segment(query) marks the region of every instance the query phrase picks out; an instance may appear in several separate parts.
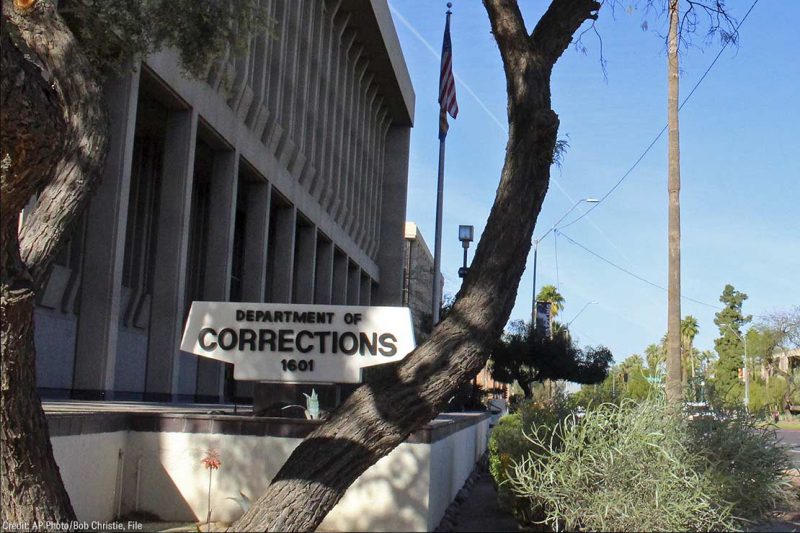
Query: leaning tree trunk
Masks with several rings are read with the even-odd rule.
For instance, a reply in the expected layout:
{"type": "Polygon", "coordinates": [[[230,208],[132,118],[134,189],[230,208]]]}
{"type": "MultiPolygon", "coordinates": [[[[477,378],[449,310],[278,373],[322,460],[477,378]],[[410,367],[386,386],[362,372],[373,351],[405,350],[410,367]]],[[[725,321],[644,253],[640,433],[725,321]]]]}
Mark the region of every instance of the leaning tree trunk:
{"type": "Polygon", "coordinates": [[[471,266],[450,314],[434,329],[429,340],[412,352],[402,363],[377,370],[328,420],[299,445],[272,481],[266,492],[232,528],[237,531],[313,531],[353,482],[372,465],[406,439],[416,429],[429,421],[458,389],[483,367],[492,343],[497,339],[511,312],[531,242],[534,225],[546,193],[559,121],[550,102],[550,77],[553,65],[570,43],[573,34],[586,19],[595,19],[600,4],[592,0],[554,0],[530,36],[527,32],[519,9],[514,0],[483,0],[503,61],[507,81],[509,132],[506,157],[496,198],[471,266]]]}
{"type": "Polygon", "coordinates": [[[102,92],[79,45],[49,2],[25,0],[3,0],[1,89],[2,137],[0,147],[2,162],[2,219],[0,223],[0,283],[2,322],[2,374],[0,394],[0,466],[2,470],[2,516],[3,523],[26,524],[37,522],[63,523],[74,520],[75,516],[53,455],[46,420],[36,389],[33,311],[37,289],[45,282],[49,266],[58,250],[67,240],[87,202],[103,164],[106,152],[107,121],[102,92]],[[34,193],[38,198],[32,215],[18,236],[18,215],[34,193]]]}
{"type": "Polygon", "coordinates": [[[680,169],[678,111],[679,85],[678,50],[679,0],[669,0],[668,72],[668,185],[669,204],[668,209],[668,316],[666,393],[667,401],[672,405],[679,404],[683,399],[680,328],[681,322],[680,299],[681,295],[680,282],[680,169]]]}

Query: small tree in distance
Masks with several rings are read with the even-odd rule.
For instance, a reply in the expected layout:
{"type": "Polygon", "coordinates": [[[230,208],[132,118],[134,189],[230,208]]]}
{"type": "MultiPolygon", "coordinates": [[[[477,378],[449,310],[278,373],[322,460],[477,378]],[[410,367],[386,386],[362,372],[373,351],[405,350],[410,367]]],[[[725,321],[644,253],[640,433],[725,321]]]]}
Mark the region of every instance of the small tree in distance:
{"type": "Polygon", "coordinates": [[[510,326],[509,330],[497,343],[491,355],[491,365],[492,377],[497,381],[509,384],[516,380],[528,400],[532,397],[533,383],[548,380],[564,380],[582,384],[593,384],[602,382],[606,377],[613,356],[607,348],[601,347],[582,350],[574,345],[567,329],[562,327],[550,338],[545,337],[529,324],[522,321],[513,321],[510,326]]]}
{"type": "Polygon", "coordinates": [[[738,370],[743,367],[744,345],[742,340],[745,334],[743,330],[744,326],[751,321],[752,315],[743,315],[742,310],[743,302],[749,297],[745,293],[738,291],[728,283],[724,288],[719,300],[726,306],[715,315],[714,323],[718,326],[720,336],[714,341],[716,350],[719,357],[715,370],[715,376],[714,385],[718,399],[723,405],[730,406],[739,405],[742,395],[742,387],[738,378],[738,370]]]}

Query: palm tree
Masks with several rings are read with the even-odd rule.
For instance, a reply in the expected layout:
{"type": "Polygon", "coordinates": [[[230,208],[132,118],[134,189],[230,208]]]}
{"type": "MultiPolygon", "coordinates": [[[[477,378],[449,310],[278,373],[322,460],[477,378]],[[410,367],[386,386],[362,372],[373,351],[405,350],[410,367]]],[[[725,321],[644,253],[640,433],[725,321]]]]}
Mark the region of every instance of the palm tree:
{"type": "Polygon", "coordinates": [[[651,376],[656,376],[662,373],[663,365],[665,361],[666,353],[665,345],[662,340],[662,344],[650,344],[645,349],[645,357],[650,377],[651,376]]]}
{"type": "Polygon", "coordinates": [[[666,400],[672,405],[679,405],[683,395],[681,363],[680,336],[680,214],[679,198],[680,194],[680,167],[678,109],[679,89],[678,46],[679,0],[669,0],[668,6],[669,18],[668,47],[668,205],[668,324],[666,400]]]}
{"type": "Polygon", "coordinates": [[[693,348],[693,340],[699,332],[699,326],[696,318],[691,315],[687,315],[681,322],[681,336],[684,346],[685,353],[691,368],[691,376],[692,382],[694,382],[695,376],[695,360],[693,348]]]}
{"type": "MultiPolygon", "coordinates": [[[[562,309],[563,310],[565,300],[554,285],[544,285],[537,296],[537,301],[548,302],[551,304],[550,327],[551,335],[556,333],[554,327],[554,319],[562,309]]],[[[548,392],[548,397],[550,397],[552,392],[552,383],[548,379],[546,385],[548,392]]],[[[560,327],[558,331],[562,331],[560,327]]]]}
{"type": "Polygon", "coordinates": [[[564,299],[557,289],[554,285],[544,285],[539,292],[537,296],[537,301],[547,302],[551,302],[551,318],[555,318],[564,307],[564,299]]]}

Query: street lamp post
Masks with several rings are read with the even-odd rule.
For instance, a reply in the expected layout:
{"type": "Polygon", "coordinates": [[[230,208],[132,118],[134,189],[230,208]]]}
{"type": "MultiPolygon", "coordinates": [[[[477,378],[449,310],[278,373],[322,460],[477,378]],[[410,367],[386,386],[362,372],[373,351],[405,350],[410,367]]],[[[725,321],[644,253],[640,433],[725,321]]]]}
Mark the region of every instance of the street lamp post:
{"type": "Polygon", "coordinates": [[[533,276],[532,321],[535,321],[536,311],[536,277],[538,248],[538,244],[552,231],[575,209],[583,202],[592,203],[598,203],[600,200],[593,198],[585,198],[578,201],[554,224],[543,234],[539,238],[534,240],[534,253],[533,276]]]}
{"type": "Polygon", "coordinates": [[[459,277],[464,278],[468,270],[467,263],[467,252],[470,244],[474,239],[474,226],[470,225],[459,225],[459,240],[461,241],[463,249],[463,264],[461,268],[459,268],[458,273],[459,277]]]}
{"type": "Polygon", "coordinates": [[[743,371],[745,388],[744,397],[744,406],[746,410],[749,410],[749,375],[748,371],[747,348],[746,335],[743,337],[736,332],[729,324],[725,324],[728,328],[737,338],[743,342],[744,348],[744,360],[743,371]]]}

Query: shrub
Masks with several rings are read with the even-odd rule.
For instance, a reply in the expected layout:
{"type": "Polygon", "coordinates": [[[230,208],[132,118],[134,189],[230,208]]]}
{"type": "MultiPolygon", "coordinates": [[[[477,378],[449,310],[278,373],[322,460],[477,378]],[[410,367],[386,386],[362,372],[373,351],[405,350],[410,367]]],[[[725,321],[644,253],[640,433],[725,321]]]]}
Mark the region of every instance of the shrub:
{"type": "Polygon", "coordinates": [[[541,453],[531,453],[516,465],[509,477],[509,484],[516,495],[527,498],[532,509],[543,511],[544,517],[540,521],[555,529],[617,531],[707,530],[730,529],[733,525],[729,505],[719,501],[708,480],[702,474],[702,458],[687,447],[686,426],[678,416],[667,416],[662,403],[623,401],[620,406],[606,404],[588,412],[580,422],[571,415],[558,424],[553,432],[536,426],[528,437],[541,453]],[[548,438],[548,432],[558,437],[548,438]]]}
{"type": "Polygon", "coordinates": [[[721,499],[732,503],[735,516],[748,520],[757,520],[764,517],[781,504],[786,503],[791,484],[784,474],[792,465],[784,448],[780,446],[774,425],[764,426],[763,421],[740,410],[724,420],[717,417],[704,417],[694,420],[689,424],[691,449],[705,460],[706,474],[721,499]]]}
{"type": "MultiPolygon", "coordinates": [[[[774,430],[741,413],[734,417],[713,416],[690,420],[680,414],[671,414],[663,402],[652,400],[638,404],[631,400],[624,400],[620,405],[604,404],[588,411],[582,421],[568,414],[552,426],[534,423],[527,433],[529,451],[507,471],[506,490],[516,495],[515,506],[528,519],[557,529],[614,530],[707,530],[730,529],[765,516],[787,493],[784,471],[789,465],[787,454],[778,444],[774,430]]],[[[510,435],[503,435],[503,442],[513,441],[510,435]]]]}
{"type": "Polygon", "coordinates": [[[488,444],[490,473],[498,487],[498,500],[501,507],[510,512],[522,523],[531,522],[541,518],[540,513],[530,508],[527,500],[514,494],[508,482],[508,475],[513,469],[515,464],[531,453],[542,453],[543,449],[537,446],[523,435],[533,427],[553,429],[564,418],[570,413],[566,397],[562,394],[557,394],[550,402],[523,401],[517,404],[514,413],[502,417],[493,430],[488,444]]]}

